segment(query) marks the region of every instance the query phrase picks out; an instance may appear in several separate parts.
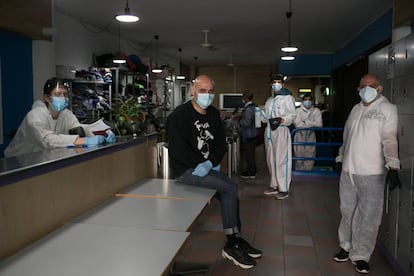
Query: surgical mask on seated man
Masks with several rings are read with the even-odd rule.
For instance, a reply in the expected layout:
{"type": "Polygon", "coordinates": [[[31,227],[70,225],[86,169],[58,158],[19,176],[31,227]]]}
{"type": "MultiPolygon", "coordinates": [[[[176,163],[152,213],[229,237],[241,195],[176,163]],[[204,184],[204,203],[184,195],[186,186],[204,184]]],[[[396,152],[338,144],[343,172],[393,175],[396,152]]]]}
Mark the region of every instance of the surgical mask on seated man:
{"type": "Polygon", "coordinates": [[[199,93],[196,101],[199,106],[203,109],[207,109],[212,103],[214,99],[214,94],[206,93],[199,93]]]}

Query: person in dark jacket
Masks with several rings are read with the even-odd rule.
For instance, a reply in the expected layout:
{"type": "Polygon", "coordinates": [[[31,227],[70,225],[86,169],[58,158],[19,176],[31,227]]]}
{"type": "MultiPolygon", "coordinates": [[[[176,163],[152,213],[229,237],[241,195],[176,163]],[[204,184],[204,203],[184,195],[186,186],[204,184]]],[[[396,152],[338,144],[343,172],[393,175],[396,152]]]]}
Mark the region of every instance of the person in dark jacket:
{"type": "Polygon", "coordinates": [[[224,128],[219,111],[211,105],[214,99],[214,81],[206,75],[200,75],[193,82],[191,86],[192,99],[176,108],[167,118],[167,127],[168,147],[172,173],[179,183],[213,189],[217,191],[217,197],[221,203],[222,223],[227,240],[222,251],[223,257],[233,261],[234,264],[246,269],[254,267],[257,262],[253,259],[261,256],[262,252],[254,248],[240,236],[241,223],[239,213],[238,185],[220,171],[220,165],[226,150],[226,144],[224,128]]]}
{"type": "Polygon", "coordinates": [[[258,134],[258,128],[256,128],[255,117],[255,111],[256,105],[252,102],[253,94],[249,92],[245,92],[242,99],[244,104],[244,108],[241,115],[240,120],[241,135],[242,149],[242,160],[244,161],[245,167],[244,171],[240,175],[240,177],[245,178],[255,178],[257,173],[255,153],[258,134]]]}

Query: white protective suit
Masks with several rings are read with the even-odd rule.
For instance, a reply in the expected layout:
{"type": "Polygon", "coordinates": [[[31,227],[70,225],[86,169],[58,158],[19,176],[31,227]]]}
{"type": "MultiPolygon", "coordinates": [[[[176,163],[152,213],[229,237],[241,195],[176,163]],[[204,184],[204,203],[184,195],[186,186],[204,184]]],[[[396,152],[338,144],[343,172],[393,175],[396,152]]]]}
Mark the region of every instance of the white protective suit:
{"type": "Polygon", "coordinates": [[[345,125],[343,137],[343,144],[339,150],[339,154],[336,158],[336,162],[342,162],[342,168],[339,191],[340,199],[341,219],[338,232],[340,247],[349,252],[349,257],[352,261],[361,260],[368,262],[375,247],[378,229],[381,222],[384,197],[385,176],[386,168],[400,168],[400,162],[398,156],[397,130],[398,122],[397,108],[382,95],[376,100],[366,107],[361,103],[354,106],[345,125]]]}
{"type": "MultiPolygon", "coordinates": [[[[322,127],[322,117],[319,108],[312,106],[309,110],[302,105],[296,109],[296,115],[294,123],[295,127],[299,128],[322,127]]],[[[309,142],[313,143],[316,142],[316,136],[314,130],[296,130],[294,138],[294,142],[309,142]]],[[[308,145],[295,145],[294,147],[295,157],[316,157],[316,147],[308,145]]],[[[295,170],[312,170],[314,164],[314,160],[297,160],[295,170]]]]}
{"type": "MultiPolygon", "coordinates": [[[[4,151],[5,157],[9,157],[42,150],[50,148],[65,147],[69,145],[73,145],[74,141],[78,138],[78,135],[69,135],[69,129],[80,126],[82,126],[74,114],[68,109],[61,111],[57,119],[53,119],[45,103],[41,99],[34,102],[31,110],[26,115],[9,145],[4,151]]],[[[91,136],[94,135],[84,128],[86,136],[91,136]]]]}
{"type": "Polygon", "coordinates": [[[263,122],[267,123],[264,135],[264,141],[266,152],[266,159],[270,176],[270,187],[277,189],[281,192],[288,192],[291,180],[292,158],[290,132],[288,126],[292,124],[296,115],[295,110],[295,99],[290,95],[277,95],[268,99],[265,104],[265,113],[263,122]],[[272,131],[267,119],[275,118],[280,117],[284,119],[284,123],[279,126],[276,130],[272,131]]]}

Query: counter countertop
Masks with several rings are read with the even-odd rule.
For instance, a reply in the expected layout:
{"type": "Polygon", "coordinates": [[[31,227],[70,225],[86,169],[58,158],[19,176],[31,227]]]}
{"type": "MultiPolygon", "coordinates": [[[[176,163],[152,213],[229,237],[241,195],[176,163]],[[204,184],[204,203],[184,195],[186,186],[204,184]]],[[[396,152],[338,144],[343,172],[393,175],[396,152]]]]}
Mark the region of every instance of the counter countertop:
{"type": "Polygon", "coordinates": [[[101,145],[89,147],[56,148],[27,154],[0,159],[0,187],[4,184],[2,180],[5,177],[12,175],[34,168],[40,167],[60,161],[70,159],[75,157],[87,155],[98,151],[102,152],[102,150],[110,148],[115,150],[120,147],[129,145],[134,142],[139,143],[146,140],[148,138],[156,135],[156,132],[144,135],[134,138],[131,136],[117,136],[115,143],[101,145]]]}

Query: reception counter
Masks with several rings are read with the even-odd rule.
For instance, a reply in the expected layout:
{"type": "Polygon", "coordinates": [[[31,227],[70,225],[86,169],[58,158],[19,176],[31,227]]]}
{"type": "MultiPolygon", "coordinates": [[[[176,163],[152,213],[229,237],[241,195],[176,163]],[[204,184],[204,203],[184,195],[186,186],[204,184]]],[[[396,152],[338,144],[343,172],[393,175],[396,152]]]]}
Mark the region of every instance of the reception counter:
{"type": "Polygon", "coordinates": [[[155,177],[157,173],[156,154],[157,135],[154,133],[136,138],[128,137],[117,137],[117,143],[95,147],[81,148],[63,148],[48,150],[16,157],[0,159],[0,260],[7,257],[59,227],[73,218],[111,197],[116,193],[146,178],[155,177]]]}

